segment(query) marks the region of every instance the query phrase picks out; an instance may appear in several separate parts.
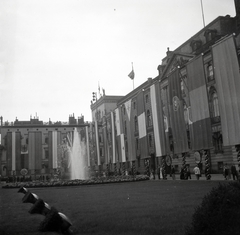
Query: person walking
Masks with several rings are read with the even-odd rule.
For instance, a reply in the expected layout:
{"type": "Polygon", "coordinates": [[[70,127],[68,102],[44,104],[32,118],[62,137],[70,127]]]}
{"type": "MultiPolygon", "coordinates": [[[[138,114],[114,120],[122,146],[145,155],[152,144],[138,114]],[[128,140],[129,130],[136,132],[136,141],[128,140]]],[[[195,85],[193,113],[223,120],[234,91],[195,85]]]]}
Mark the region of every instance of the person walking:
{"type": "Polygon", "coordinates": [[[157,172],[158,178],[160,181],[160,165],[158,165],[157,172]]]}
{"type": "Polygon", "coordinates": [[[233,177],[233,180],[236,180],[234,179],[238,180],[238,174],[236,168],[234,164],[232,164],[231,169],[231,173],[233,177]]]}
{"type": "Polygon", "coordinates": [[[155,169],[152,169],[151,172],[151,179],[155,180],[155,169]]]}
{"type": "Polygon", "coordinates": [[[188,178],[191,179],[191,174],[189,166],[187,166],[186,169],[186,178],[188,181],[188,178]]]}
{"type": "Polygon", "coordinates": [[[200,170],[197,164],[196,166],[193,170],[193,171],[195,175],[197,180],[199,180],[200,176],[201,172],[200,174],[200,170]]]}
{"type": "Polygon", "coordinates": [[[223,169],[224,173],[223,171],[225,180],[229,180],[230,175],[229,172],[229,168],[227,164],[226,162],[223,169]]]}
{"type": "Polygon", "coordinates": [[[184,180],[184,169],[185,168],[181,167],[180,174],[180,179],[183,180],[184,180]]]}
{"type": "Polygon", "coordinates": [[[175,180],[175,169],[173,165],[171,167],[171,175],[173,180],[175,180]]]}

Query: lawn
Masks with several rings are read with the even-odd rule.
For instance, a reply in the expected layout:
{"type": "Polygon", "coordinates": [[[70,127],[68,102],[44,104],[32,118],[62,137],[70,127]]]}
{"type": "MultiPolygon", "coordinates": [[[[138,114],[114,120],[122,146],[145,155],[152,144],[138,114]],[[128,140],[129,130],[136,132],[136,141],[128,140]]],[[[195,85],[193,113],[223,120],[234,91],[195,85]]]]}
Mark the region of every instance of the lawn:
{"type": "MultiPolygon", "coordinates": [[[[47,203],[66,215],[74,223],[71,227],[73,234],[110,234],[108,235],[122,234],[126,235],[131,234],[146,234],[183,235],[185,230],[185,226],[189,224],[195,207],[200,204],[204,195],[208,193],[211,189],[219,184],[219,181],[183,181],[177,180],[155,181],[154,180],[137,182],[115,183],[110,184],[61,187],[33,188],[29,189],[31,192],[36,194],[47,203]]],[[[39,223],[45,218],[41,215],[34,215],[27,213],[33,204],[27,203],[22,203],[23,193],[18,193],[18,189],[4,189],[0,188],[0,234],[3,235],[33,235],[31,234],[43,235],[58,234],[51,232],[38,232],[39,223]]]]}

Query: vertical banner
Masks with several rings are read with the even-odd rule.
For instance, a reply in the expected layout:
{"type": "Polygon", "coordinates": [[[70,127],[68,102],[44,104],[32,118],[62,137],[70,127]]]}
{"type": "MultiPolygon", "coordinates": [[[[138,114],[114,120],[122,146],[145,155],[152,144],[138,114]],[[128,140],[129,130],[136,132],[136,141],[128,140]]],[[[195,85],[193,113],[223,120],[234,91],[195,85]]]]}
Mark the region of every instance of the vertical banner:
{"type": "Polygon", "coordinates": [[[124,137],[122,123],[122,119],[120,113],[121,115],[121,110],[122,109],[119,108],[115,109],[116,119],[116,129],[117,131],[116,136],[116,140],[118,155],[118,160],[119,162],[123,162],[124,159],[126,162],[125,155],[125,148],[124,137]],[[123,134],[123,138],[122,136],[123,134]],[[124,153],[124,157],[123,155],[124,153]]]}
{"type": "Polygon", "coordinates": [[[9,162],[7,162],[7,169],[8,171],[12,170],[12,134],[11,132],[7,132],[7,147],[6,156],[8,160],[9,158],[9,162]]]}
{"type": "Polygon", "coordinates": [[[235,145],[240,144],[240,91],[240,82],[239,65],[235,43],[233,35],[230,35],[219,42],[212,46],[212,50],[214,67],[214,74],[216,82],[217,93],[218,97],[222,131],[223,137],[223,146],[235,145]]]}
{"type": "Polygon", "coordinates": [[[95,130],[96,144],[97,159],[97,164],[100,165],[101,165],[100,156],[100,151],[99,142],[99,138],[98,123],[96,119],[95,122],[95,130]]]}
{"type": "Polygon", "coordinates": [[[58,165],[57,164],[57,131],[52,131],[52,163],[53,169],[56,169],[58,165]]]}
{"type": "Polygon", "coordinates": [[[124,134],[121,134],[120,136],[121,146],[121,150],[122,162],[126,162],[126,156],[125,149],[124,134]]]}
{"type": "Polygon", "coordinates": [[[29,132],[29,142],[28,140],[29,144],[28,146],[29,148],[29,169],[31,170],[35,170],[35,133],[33,132],[29,132]]]}
{"type": "Polygon", "coordinates": [[[127,116],[126,121],[127,135],[128,149],[129,161],[132,161],[136,159],[136,150],[134,136],[134,117],[132,115],[132,101],[131,99],[124,103],[127,116]]]}
{"type": "Polygon", "coordinates": [[[107,165],[109,162],[108,146],[107,131],[107,119],[105,115],[102,120],[103,120],[102,125],[103,140],[104,154],[104,161],[107,165]]]}
{"type": "Polygon", "coordinates": [[[146,119],[145,115],[144,102],[143,92],[142,90],[138,92],[137,99],[137,114],[139,137],[139,147],[141,158],[145,158],[148,157],[148,149],[147,140],[146,123],[146,119]]]}
{"type": "Polygon", "coordinates": [[[150,88],[151,106],[152,110],[153,122],[154,136],[156,152],[156,156],[158,157],[166,155],[166,149],[165,132],[164,123],[163,112],[162,107],[160,89],[158,81],[157,83],[153,84],[150,88]]]}
{"type": "Polygon", "coordinates": [[[16,133],[14,130],[12,133],[12,171],[15,171],[16,169],[16,133]]]}
{"type": "Polygon", "coordinates": [[[174,149],[174,153],[177,154],[181,153],[188,152],[189,148],[188,147],[187,133],[185,124],[183,108],[183,102],[181,92],[179,73],[179,69],[177,69],[171,73],[168,78],[169,86],[169,90],[170,118],[172,131],[173,135],[174,149]]]}
{"type": "Polygon", "coordinates": [[[87,157],[87,162],[89,168],[90,166],[90,155],[89,140],[89,127],[87,126],[85,127],[86,137],[86,143],[87,157]]]}
{"type": "Polygon", "coordinates": [[[189,123],[190,130],[190,134],[192,150],[196,151],[203,149],[208,149],[212,147],[212,139],[211,124],[209,108],[208,97],[204,69],[202,55],[190,61],[187,65],[187,69],[189,94],[191,108],[188,108],[188,111],[191,112],[191,119],[189,123]]]}
{"type": "Polygon", "coordinates": [[[116,163],[116,150],[115,145],[116,147],[115,136],[115,129],[114,114],[115,113],[111,112],[111,122],[112,138],[112,157],[113,155],[112,163],[116,163]]]}
{"type": "Polygon", "coordinates": [[[15,147],[16,145],[15,149],[16,165],[16,170],[19,171],[22,169],[21,166],[21,134],[19,131],[15,133],[15,147]]]}
{"type": "Polygon", "coordinates": [[[35,169],[37,170],[41,170],[42,166],[41,164],[42,162],[42,132],[35,132],[35,169]]]}

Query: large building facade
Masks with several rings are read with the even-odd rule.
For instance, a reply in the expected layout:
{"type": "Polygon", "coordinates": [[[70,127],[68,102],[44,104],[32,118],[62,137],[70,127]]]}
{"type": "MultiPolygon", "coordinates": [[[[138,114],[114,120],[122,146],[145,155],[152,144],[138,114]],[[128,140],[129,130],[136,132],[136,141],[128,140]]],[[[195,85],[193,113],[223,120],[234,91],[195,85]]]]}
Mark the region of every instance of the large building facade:
{"type": "Polygon", "coordinates": [[[12,124],[1,124],[1,163],[0,175],[5,176],[20,176],[24,174],[32,178],[49,177],[59,168],[57,159],[59,154],[58,145],[76,128],[81,132],[88,148],[87,165],[92,171],[119,174],[135,173],[148,174],[159,166],[163,167],[163,172],[168,173],[172,165],[178,173],[189,165],[191,171],[197,163],[206,174],[215,173],[222,173],[224,163],[240,166],[240,92],[239,58],[240,50],[240,1],[235,0],[236,12],[236,17],[225,16],[217,18],[173,51],[167,50],[166,56],[158,67],[158,75],[154,78],[149,78],[141,85],[125,96],[111,96],[103,94],[91,103],[92,123],[84,123],[83,119],[77,120],[73,117],[69,117],[69,123],[50,123],[45,124],[36,119],[32,119],[28,122],[21,122],[17,120],[12,124]]]}
{"type": "MultiPolygon", "coordinates": [[[[202,170],[208,173],[222,173],[224,163],[233,164],[238,167],[240,163],[239,153],[240,135],[239,129],[240,113],[240,98],[239,53],[240,44],[239,27],[239,1],[235,1],[236,11],[236,17],[225,16],[217,18],[188,40],[173,51],[168,50],[166,56],[158,67],[159,74],[156,78],[151,78],[131,92],[118,100],[115,108],[99,116],[97,120],[93,117],[93,125],[97,125],[101,143],[96,145],[103,156],[101,161],[95,161],[102,169],[125,172],[126,168],[130,172],[134,170],[142,173],[156,169],[158,165],[164,168],[168,174],[171,165],[178,171],[189,166],[191,170],[198,164],[202,170]]],[[[99,108],[97,100],[91,107],[93,114],[99,108]]]]}

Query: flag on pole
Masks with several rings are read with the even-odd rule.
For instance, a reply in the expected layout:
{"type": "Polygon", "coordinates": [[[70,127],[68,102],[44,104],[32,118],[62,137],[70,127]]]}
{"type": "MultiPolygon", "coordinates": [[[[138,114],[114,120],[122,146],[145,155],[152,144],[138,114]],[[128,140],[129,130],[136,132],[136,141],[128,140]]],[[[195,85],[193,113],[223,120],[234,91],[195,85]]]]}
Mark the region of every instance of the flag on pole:
{"type": "Polygon", "coordinates": [[[128,76],[133,80],[135,75],[133,68],[132,70],[129,74],[128,76]]]}

